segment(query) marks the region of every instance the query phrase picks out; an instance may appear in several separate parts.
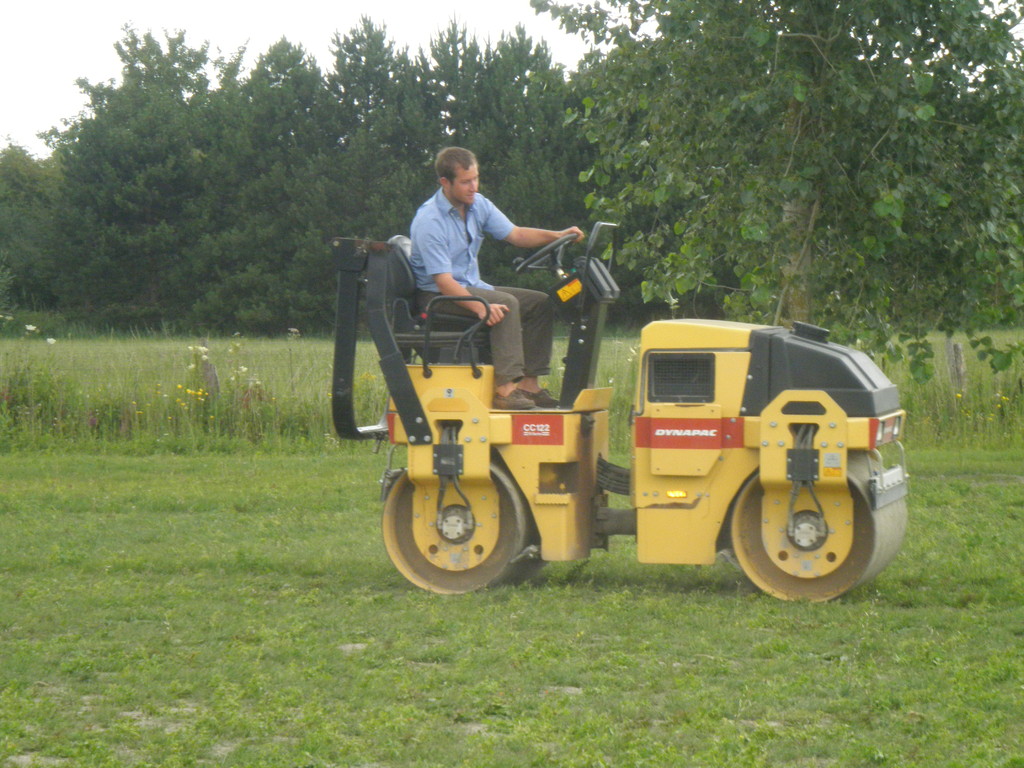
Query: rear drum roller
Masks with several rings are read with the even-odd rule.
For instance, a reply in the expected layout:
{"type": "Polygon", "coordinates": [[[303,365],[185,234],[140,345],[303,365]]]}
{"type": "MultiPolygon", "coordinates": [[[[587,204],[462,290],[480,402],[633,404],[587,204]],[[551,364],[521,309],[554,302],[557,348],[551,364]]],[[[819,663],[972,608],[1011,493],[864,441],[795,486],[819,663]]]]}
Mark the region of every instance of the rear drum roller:
{"type": "Polygon", "coordinates": [[[498,499],[485,509],[466,510],[460,517],[452,507],[445,508],[440,527],[416,515],[414,499],[415,487],[405,472],[396,480],[387,497],[382,518],[383,537],[388,555],[398,570],[411,582],[422,589],[444,594],[465,593],[504,583],[518,582],[530,577],[542,567],[536,544],[536,534],[525,503],[514,483],[502,468],[492,465],[490,475],[498,499]],[[464,533],[462,521],[470,521],[474,529],[464,533]]]}
{"type": "Polygon", "coordinates": [[[736,559],[744,573],[761,590],[781,599],[820,601],[834,599],[875,576],[894,558],[900,547],[906,527],[907,511],[905,497],[872,511],[866,497],[870,468],[865,457],[850,456],[849,485],[853,500],[853,537],[849,550],[838,567],[819,577],[801,577],[782,570],[767,550],[773,545],[765,540],[762,509],[763,490],[757,474],[748,479],[734,501],[731,518],[731,542],[736,559]]]}

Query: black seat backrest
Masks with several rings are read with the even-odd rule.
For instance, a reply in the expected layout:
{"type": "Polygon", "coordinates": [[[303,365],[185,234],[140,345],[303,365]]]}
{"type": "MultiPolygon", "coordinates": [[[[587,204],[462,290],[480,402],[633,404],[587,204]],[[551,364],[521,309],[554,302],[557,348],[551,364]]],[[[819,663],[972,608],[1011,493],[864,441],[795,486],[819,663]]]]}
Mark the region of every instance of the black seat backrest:
{"type": "Polygon", "coordinates": [[[395,298],[415,298],[416,288],[415,278],[410,264],[411,254],[411,241],[407,236],[397,235],[387,241],[391,247],[389,254],[389,278],[395,298]]]}
{"type": "Polygon", "coordinates": [[[408,330],[415,322],[415,316],[417,315],[416,284],[410,263],[411,253],[411,241],[407,236],[397,235],[388,240],[390,247],[388,254],[388,284],[387,288],[388,308],[391,320],[397,330],[408,330]]]}

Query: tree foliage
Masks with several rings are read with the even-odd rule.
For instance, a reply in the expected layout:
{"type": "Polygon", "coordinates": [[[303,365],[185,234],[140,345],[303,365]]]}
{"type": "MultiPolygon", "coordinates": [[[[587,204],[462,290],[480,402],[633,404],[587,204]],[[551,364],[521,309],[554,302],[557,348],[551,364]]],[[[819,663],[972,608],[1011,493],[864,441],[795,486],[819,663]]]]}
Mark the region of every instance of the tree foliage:
{"type": "MultiPolygon", "coordinates": [[[[758,321],[813,320],[879,347],[899,332],[909,341],[935,329],[970,332],[1018,319],[1024,300],[1021,221],[1021,46],[1011,31],[1019,19],[1019,3],[917,0],[736,0],[612,0],[602,5],[559,6],[550,0],[533,1],[609,48],[608,55],[591,58],[578,124],[596,148],[596,161],[585,175],[592,185],[590,204],[604,215],[628,223],[632,232],[625,260],[646,270],[645,295],[675,304],[710,293],[730,316],[758,321]]],[[[927,345],[913,343],[920,373],[927,373],[927,345]]]]}
{"type": "MultiPolygon", "coordinates": [[[[832,327],[838,337],[878,348],[896,338],[927,374],[929,330],[968,331],[982,355],[1003,367],[1016,349],[996,349],[982,329],[1017,322],[1024,302],[1024,269],[1021,45],[1013,35],[1021,2],[902,0],[613,0],[576,6],[531,0],[598,45],[577,73],[570,76],[520,29],[492,44],[480,44],[454,23],[418,52],[398,47],[369,19],[334,40],[333,59],[322,68],[300,47],[282,39],[244,68],[245,51],[217,60],[176,32],[161,39],[129,29],[116,47],[123,65],[119,81],[81,84],[90,108],[52,136],[53,157],[38,162],[15,146],[0,151],[0,260],[12,302],[110,326],[167,324],[189,329],[258,332],[327,329],[331,321],[331,264],[323,241],[332,234],[379,238],[405,232],[418,205],[435,189],[431,159],[442,145],[463,144],[480,157],[484,190],[518,223],[556,228],[594,218],[618,221],[629,234],[616,274],[627,298],[620,316],[639,317],[636,295],[679,312],[771,322],[804,319],[832,327]]],[[[483,252],[487,274],[498,282],[514,280],[500,243],[483,252]]]]}
{"type": "Polygon", "coordinates": [[[55,160],[36,161],[23,147],[9,146],[0,151],[0,311],[17,306],[31,308],[52,303],[53,297],[49,284],[59,243],[53,234],[53,220],[60,183],[60,171],[55,160]]]}
{"type": "Polygon", "coordinates": [[[78,82],[88,97],[91,115],[74,123],[57,139],[55,151],[64,173],[57,225],[66,248],[54,285],[62,306],[117,323],[142,324],[159,322],[162,316],[182,312],[183,289],[191,276],[184,256],[199,235],[194,225],[202,216],[205,162],[210,146],[205,127],[212,100],[206,47],[188,48],[181,33],[167,37],[166,47],[149,33],[141,36],[130,30],[116,47],[123,64],[121,84],[78,82]]]}
{"type": "Polygon", "coordinates": [[[18,286],[45,307],[88,322],[121,327],[167,324],[188,328],[269,333],[293,327],[325,330],[333,319],[332,266],[324,241],[333,234],[381,238],[406,232],[417,207],[436,187],[431,163],[438,148],[457,141],[479,152],[488,184],[514,219],[563,226],[585,213],[581,193],[565,194],[583,166],[583,144],[561,119],[570,102],[569,84],[543,45],[535,45],[521,30],[483,48],[454,24],[417,56],[394,46],[384,29],[364,19],[353,31],[335,37],[333,66],[325,73],[303,49],[282,39],[257,58],[250,72],[242,72],[243,51],[228,59],[210,59],[207,45],[191,47],[181,32],[160,38],[128,29],[116,47],[123,67],[119,82],[79,83],[89,100],[89,110],[52,138],[55,174],[11,147],[0,158],[0,223],[18,220],[21,226],[0,230],[0,246],[18,286]],[[25,205],[40,215],[53,235],[39,240],[41,278],[29,267],[37,253],[25,245],[38,234],[23,214],[25,205]],[[43,197],[33,198],[22,179],[47,180],[43,197]]]}

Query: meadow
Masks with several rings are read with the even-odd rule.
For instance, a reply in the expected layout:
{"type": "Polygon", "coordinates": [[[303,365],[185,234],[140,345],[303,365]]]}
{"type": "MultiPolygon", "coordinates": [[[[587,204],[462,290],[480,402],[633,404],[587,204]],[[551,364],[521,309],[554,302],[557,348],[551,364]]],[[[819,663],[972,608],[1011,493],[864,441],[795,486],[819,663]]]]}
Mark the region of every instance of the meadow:
{"type": "MultiPolygon", "coordinates": [[[[0,450],[65,448],[71,445],[93,449],[140,453],[226,452],[254,447],[261,450],[322,451],[338,445],[330,419],[332,341],[291,334],[275,339],[187,339],[158,336],[118,336],[54,339],[33,330],[16,337],[0,338],[0,450]]],[[[1024,360],[997,374],[971,355],[967,345],[967,377],[958,383],[949,374],[942,339],[936,339],[935,375],[927,381],[915,381],[905,363],[879,363],[900,389],[902,403],[908,414],[908,447],[971,445],[999,447],[1024,447],[1024,360]]],[[[611,421],[615,425],[627,423],[636,375],[637,337],[610,334],[603,345],[597,385],[614,387],[611,421]]],[[[372,346],[363,342],[358,348],[357,405],[363,423],[377,423],[386,395],[372,346]]],[[[613,450],[628,452],[628,428],[613,429],[613,450]]],[[[1024,330],[1001,333],[1008,340],[1024,340],[1024,330]]]]}
{"type": "MultiPolygon", "coordinates": [[[[1024,768],[1024,657],[1017,651],[1024,636],[1024,540],[1016,536],[1024,516],[1024,484],[1019,367],[997,375],[973,360],[964,387],[952,387],[939,357],[932,381],[917,383],[899,366],[886,370],[899,384],[909,414],[910,528],[901,554],[878,578],[830,604],[792,604],[762,596],[726,561],[702,568],[639,565],[632,540],[619,538],[585,562],[548,564],[536,582],[453,598],[411,588],[392,567],[380,542],[378,485],[385,457],[333,437],[329,419],[330,343],[293,334],[279,339],[61,338],[28,335],[0,340],[0,766],[364,766],[653,766],[822,768],[826,766],[944,766],[1024,768]]],[[[614,418],[625,424],[636,352],[631,338],[610,338],[599,377],[615,388],[614,418]]],[[[360,348],[364,419],[374,422],[383,392],[369,349],[360,348]]]]}

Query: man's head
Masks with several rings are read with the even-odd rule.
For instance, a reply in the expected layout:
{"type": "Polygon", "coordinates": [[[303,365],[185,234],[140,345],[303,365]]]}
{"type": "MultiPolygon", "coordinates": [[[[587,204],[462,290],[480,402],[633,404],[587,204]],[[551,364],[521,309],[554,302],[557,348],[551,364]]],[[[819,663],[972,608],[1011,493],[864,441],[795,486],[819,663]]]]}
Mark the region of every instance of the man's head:
{"type": "Polygon", "coordinates": [[[479,175],[476,157],[471,151],[457,147],[447,147],[438,154],[435,163],[435,167],[441,187],[447,199],[454,205],[462,207],[472,205],[479,186],[479,175]]]}
{"type": "Polygon", "coordinates": [[[439,180],[446,178],[450,181],[454,180],[459,170],[467,170],[477,165],[477,159],[472,151],[459,147],[447,147],[439,152],[435,161],[435,168],[439,180]]]}

